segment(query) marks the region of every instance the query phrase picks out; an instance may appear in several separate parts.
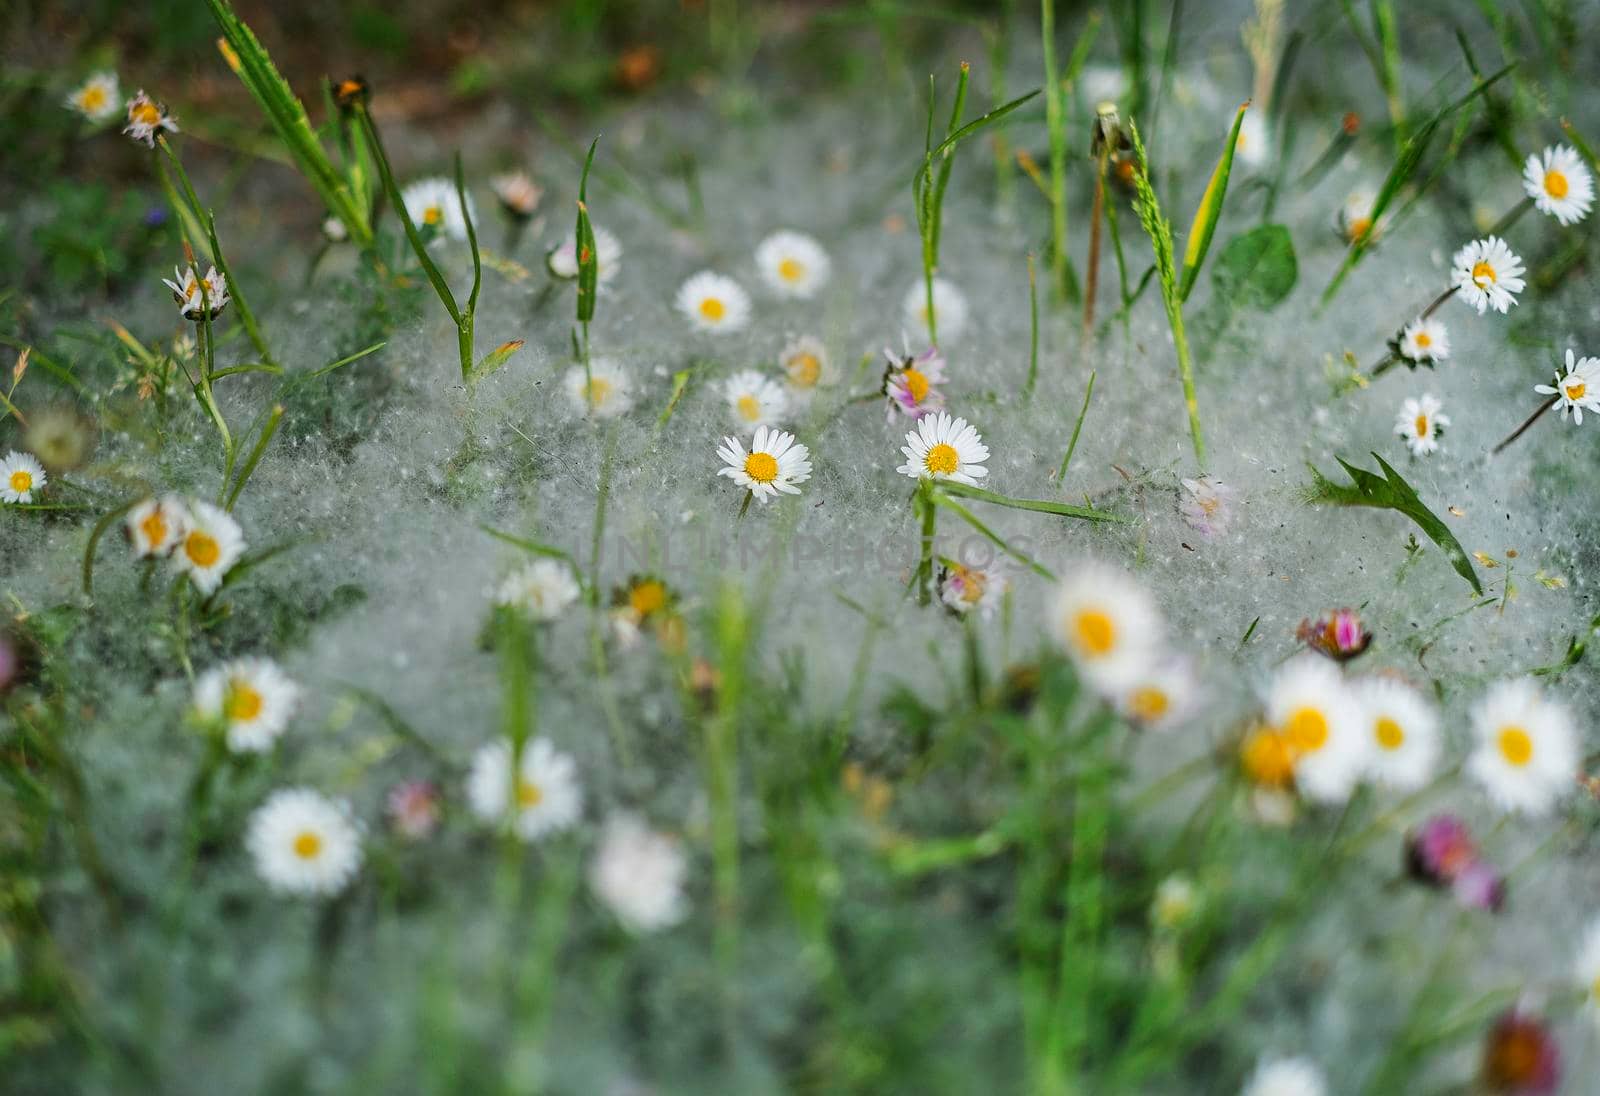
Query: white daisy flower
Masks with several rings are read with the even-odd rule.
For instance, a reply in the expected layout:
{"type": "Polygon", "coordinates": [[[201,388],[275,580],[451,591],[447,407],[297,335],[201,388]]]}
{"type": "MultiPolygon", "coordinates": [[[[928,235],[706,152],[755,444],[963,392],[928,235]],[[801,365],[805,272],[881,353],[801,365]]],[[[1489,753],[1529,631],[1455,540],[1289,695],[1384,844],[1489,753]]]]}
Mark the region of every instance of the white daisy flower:
{"type": "Polygon", "coordinates": [[[1266,163],[1271,153],[1271,143],[1264,116],[1261,112],[1254,109],[1247,109],[1241,123],[1235,147],[1235,158],[1247,167],[1256,168],[1266,163]]]}
{"type": "MultiPolygon", "coordinates": [[[[422,237],[430,242],[429,233],[434,233],[434,239],[446,236],[457,241],[465,241],[467,237],[466,221],[462,215],[460,199],[453,181],[442,177],[432,177],[410,183],[400,193],[406,212],[422,237]]],[[[472,196],[467,194],[467,209],[475,226],[479,222],[472,196]]]]}
{"type": "Polygon", "coordinates": [[[696,330],[709,333],[726,333],[742,329],[749,320],[750,304],[746,291],[734,280],[711,271],[701,271],[688,279],[680,288],[676,297],[676,306],[696,330]]]}
{"type": "MultiPolygon", "coordinates": [[[[620,270],[623,248],[616,236],[602,227],[591,225],[595,238],[596,276],[597,285],[605,285],[612,281],[620,270]]],[[[564,279],[576,279],[579,273],[575,235],[569,233],[560,245],[547,255],[547,267],[554,276],[564,279]]]]}
{"type": "Polygon", "coordinates": [[[782,385],[754,370],[744,370],[727,379],[724,385],[724,391],[735,421],[746,426],[775,425],[788,410],[788,396],[782,385]]]}
{"type": "Polygon", "coordinates": [[[240,526],[226,511],[205,502],[195,501],[190,504],[180,549],[172,556],[176,568],[188,574],[191,582],[202,594],[209,595],[215,592],[227,572],[238,561],[246,546],[240,526]]]}
{"type": "Polygon", "coordinates": [[[780,231],[767,236],[757,247],[755,257],[761,276],[771,289],[780,296],[805,299],[813,296],[828,282],[831,264],[827,253],[813,237],[791,231],[780,231]]]}
{"type": "Polygon", "coordinates": [[[778,358],[779,366],[784,372],[791,390],[796,394],[808,396],[819,386],[832,383],[834,379],[832,367],[826,347],[820,339],[807,335],[791,340],[781,351],[778,358]]]}
{"type": "Polygon", "coordinates": [[[607,821],[588,874],[591,889],[629,931],[643,933],[664,929],[682,921],[688,912],[683,889],[689,863],[678,840],[652,830],[633,814],[618,814],[607,821]]]}
{"type": "Polygon", "coordinates": [[[1526,271],[1521,261],[1499,237],[1491,236],[1467,244],[1452,256],[1452,284],[1458,288],[1458,296],[1481,315],[1490,307],[1503,314],[1517,301],[1515,295],[1526,287],[1521,275],[1526,271]]]}
{"type": "MultiPolygon", "coordinates": [[[[933,281],[933,298],[937,333],[941,340],[948,341],[958,338],[967,325],[968,305],[965,296],[956,286],[942,278],[935,277],[933,281]]],[[[924,341],[933,342],[929,329],[927,310],[927,287],[920,278],[908,290],[903,300],[903,311],[905,322],[924,341]]]]}
{"type": "Polygon", "coordinates": [[[160,130],[176,133],[180,131],[175,119],[167,113],[165,106],[157,102],[141,90],[126,103],[127,123],[122,133],[153,148],[155,138],[160,130]]]}
{"type": "Polygon", "coordinates": [[[568,564],[555,559],[541,558],[527,564],[504,579],[498,589],[495,598],[497,604],[519,610],[535,621],[548,622],[559,618],[581,595],[581,589],[568,564]]]}
{"type": "Polygon", "coordinates": [[[1600,1026],[1600,918],[1590,922],[1579,949],[1575,970],[1576,980],[1585,995],[1585,1010],[1593,1022],[1600,1026]]]}
{"type": "Polygon", "coordinates": [[[1556,799],[1574,785],[1580,766],[1578,735],[1569,710],[1562,704],[1544,697],[1538,684],[1530,678],[1506,680],[1493,685],[1473,713],[1473,725],[1480,744],[1468,760],[1467,769],[1497,805],[1506,810],[1533,815],[1546,814],[1556,799]]]}
{"type": "Polygon", "coordinates": [[[125,530],[136,557],[142,558],[167,555],[183,540],[188,526],[188,511],[181,499],[170,496],[147,499],[133,507],[125,517],[125,530]]]}
{"type": "Polygon", "coordinates": [[[1450,352],[1447,329],[1439,320],[1418,318],[1403,328],[1399,341],[1399,352],[1404,359],[1413,363],[1435,363],[1447,359],[1450,352]]]}
{"type": "Polygon", "coordinates": [[[1379,783],[1404,792],[1419,789],[1432,779],[1441,751],[1441,734],[1436,712],[1421,694],[1401,682],[1388,678],[1375,678],[1362,681],[1353,687],[1361,707],[1370,747],[1367,753],[1368,772],[1379,783]]]}
{"type": "Polygon", "coordinates": [[[1359,190],[1350,194],[1341,206],[1336,221],[1340,235],[1350,244],[1362,240],[1371,243],[1381,235],[1383,226],[1374,222],[1372,214],[1377,198],[1371,190],[1359,190]]]}
{"type": "Polygon", "coordinates": [[[726,437],[716,451],[727,467],[718,469],[718,475],[730,478],[741,487],[747,488],[760,501],[764,503],[779,493],[800,494],[798,484],[809,480],[812,469],[808,447],[795,441],[794,435],[762,425],[756,429],[748,455],[736,437],[726,437]]]}
{"type": "Polygon", "coordinates": [[[1542,156],[1530,155],[1526,163],[1523,178],[1524,189],[1539,211],[1555,217],[1564,226],[1578,222],[1588,214],[1593,201],[1593,180],[1589,169],[1571,147],[1563,146],[1546,147],[1542,156]]]}
{"type": "Polygon", "coordinates": [[[601,418],[614,417],[627,411],[632,406],[631,389],[631,376],[621,365],[606,357],[592,357],[587,374],[582,364],[569,368],[563,377],[563,386],[570,401],[580,413],[601,418]]]}
{"type": "Polygon", "coordinates": [[[1199,702],[1199,688],[1193,667],[1186,658],[1169,655],[1154,660],[1131,663],[1118,674],[1110,676],[1100,685],[1106,696],[1124,717],[1138,726],[1155,731],[1169,730],[1181,723],[1193,712],[1199,702]]]}
{"type": "Polygon", "coordinates": [[[265,752],[281,736],[293,715],[300,696],[300,688],[269,658],[242,658],[209,670],[196,681],[193,703],[196,715],[203,721],[225,726],[227,747],[236,753],[265,752]]]}
{"type": "Polygon", "coordinates": [[[573,826],[581,815],[582,795],[573,758],[556,750],[547,739],[537,738],[524,744],[516,774],[511,773],[511,743],[501,740],[486,744],[475,753],[466,788],[471,809],[484,822],[510,825],[518,838],[529,842],[573,826]]]}
{"type": "Polygon", "coordinates": [[[1450,418],[1442,412],[1442,403],[1431,394],[1425,394],[1418,398],[1406,398],[1403,402],[1396,421],[1395,432],[1405,441],[1413,456],[1424,456],[1437,452],[1442,429],[1450,424],[1450,418]]]}
{"type": "Polygon", "coordinates": [[[309,896],[332,896],[345,888],[358,871],[362,861],[360,830],[347,804],[307,788],[288,788],[275,791],[250,817],[245,843],[253,858],[258,873],[271,888],[282,893],[309,896]]]}
{"type": "Polygon", "coordinates": [[[938,590],[942,603],[961,616],[976,610],[985,618],[992,616],[1002,601],[1009,584],[1006,578],[994,568],[967,567],[959,563],[950,563],[938,576],[938,590]]]}
{"type": "Polygon", "coordinates": [[[66,97],[65,104],[92,123],[103,123],[118,115],[121,109],[121,99],[118,78],[114,72],[106,71],[94,74],[66,97]]]}
{"type": "Polygon", "coordinates": [[[963,418],[952,419],[948,413],[940,412],[917,419],[916,427],[905,435],[907,444],[900,448],[907,461],[896,470],[912,478],[954,481],[975,486],[989,471],[981,464],[988,459],[989,453],[976,429],[963,418]]]}
{"type": "Polygon", "coordinates": [[[230,302],[230,294],[225,278],[212,266],[202,280],[196,278],[194,266],[184,267],[175,267],[176,280],[163,279],[163,283],[170,289],[183,317],[198,323],[206,318],[216,319],[230,302]]]}
{"type": "Polygon", "coordinates": [[[1291,754],[1296,787],[1307,797],[1326,804],[1346,801],[1366,769],[1370,748],[1361,704],[1346,685],[1334,663],[1314,654],[1304,654],[1290,661],[1278,671],[1269,687],[1265,718],[1282,735],[1291,754]]]}
{"type": "Polygon", "coordinates": [[[1121,570],[1095,561],[1076,567],[1058,586],[1050,621],[1057,640],[1094,687],[1106,693],[1146,673],[1157,660],[1164,626],[1159,612],[1147,591],[1121,570]]]}
{"type": "Polygon", "coordinates": [[[1225,534],[1233,519],[1238,492],[1217,479],[1203,474],[1196,479],[1184,478],[1179,481],[1185,495],[1180,496],[1179,513],[1192,530],[1209,539],[1225,534]]]}
{"type": "Polygon", "coordinates": [[[1315,1064],[1304,1058],[1293,1057],[1289,1058],[1271,1058],[1260,1061],[1242,1091],[1240,1096],[1326,1096],[1326,1084],[1322,1074],[1315,1064]]]}
{"type": "Polygon", "coordinates": [[[524,221],[533,215],[541,200],[543,191],[525,171],[515,171],[494,176],[490,180],[490,188],[503,208],[511,217],[524,221]]]}
{"type": "Polygon", "coordinates": [[[1566,351],[1566,369],[1564,374],[1558,371],[1553,385],[1535,385],[1535,391],[1540,394],[1557,397],[1557,404],[1564,419],[1570,411],[1575,425],[1581,425],[1584,409],[1600,413],[1600,359],[1588,357],[1577,359],[1573,350],[1566,351]]]}
{"type": "Polygon", "coordinates": [[[42,464],[30,453],[12,449],[0,463],[0,500],[16,504],[27,504],[33,501],[35,492],[40,491],[49,481],[42,464]]]}

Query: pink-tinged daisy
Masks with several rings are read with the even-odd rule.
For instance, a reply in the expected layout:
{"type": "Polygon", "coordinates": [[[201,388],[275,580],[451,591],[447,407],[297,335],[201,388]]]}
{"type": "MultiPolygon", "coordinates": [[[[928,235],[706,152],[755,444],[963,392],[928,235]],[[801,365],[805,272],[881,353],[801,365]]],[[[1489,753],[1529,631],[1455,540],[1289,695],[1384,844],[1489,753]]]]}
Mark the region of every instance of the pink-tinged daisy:
{"type": "Polygon", "coordinates": [[[976,609],[985,617],[991,616],[1002,600],[1008,585],[1004,576],[992,568],[968,567],[953,561],[942,569],[938,577],[937,586],[941,601],[944,605],[958,615],[965,615],[976,609]]]}
{"type": "Polygon", "coordinates": [[[1600,359],[1588,357],[1578,359],[1569,348],[1566,352],[1566,373],[1557,372],[1553,385],[1535,385],[1535,392],[1554,397],[1564,419],[1570,411],[1574,425],[1581,425],[1584,410],[1600,413],[1600,359]]]}
{"type": "Polygon", "coordinates": [[[1199,535],[1209,539],[1225,533],[1232,518],[1233,506],[1238,493],[1220,481],[1206,475],[1196,478],[1179,480],[1183,491],[1179,505],[1180,513],[1186,523],[1199,535]]]}
{"type": "Polygon", "coordinates": [[[1515,295],[1526,287],[1521,275],[1526,271],[1521,261],[1499,237],[1491,236],[1471,242],[1456,252],[1452,259],[1452,282],[1462,300],[1481,314],[1490,308],[1503,314],[1517,302],[1515,295]]]}
{"type": "Polygon", "coordinates": [[[795,441],[794,435],[765,426],[756,429],[748,454],[737,437],[725,437],[716,452],[726,466],[718,470],[718,475],[728,477],[741,487],[748,489],[757,500],[764,503],[781,493],[800,494],[799,484],[809,480],[812,470],[808,447],[795,441]]]}
{"type": "Polygon", "coordinates": [[[1539,211],[1554,217],[1564,226],[1581,221],[1590,210],[1593,200],[1593,180],[1589,169],[1572,148],[1563,145],[1547,147],[1541,156],[1531,154],[1526,163],[1523,176],[1524,189],[1539,211]]]}
{"type": "Polygon", "coordinates": [[[1481,1069],[1481,1080],[1490,1092],[1504,1096],[1548,1096],[1558,1090],[1561,1077],[1561,1055],[1553,1034],[1545,1023],[1519,1005],[1503,1014],[1489,1032],[1484,1045],[1481,1069]]]}
{"type": "Polygon", "coordinates": [[[891,422],[897,413],[919,419],[928,414],[941,410],[945,404],[944,395],[938,386],[945,381],[945,360],[936,347],[930,347],[914,357],[907,353],[898,356],[886,348],[884,352],[888,362],[883,381],[883,391],[889,400],[887,416],[891,422]]]}
{"type": "Polygon", "coordinates": [[[989,470],[982,466],[990,454],[976,429],[963,418],[952,418],[949,414],[941,412],[918,420],[916,428],[905,435],[907,444],[900,448],[907,461],[896,470],[912,478],[952,481],[976,486],[979,479],[987,476],[989,470]]]}

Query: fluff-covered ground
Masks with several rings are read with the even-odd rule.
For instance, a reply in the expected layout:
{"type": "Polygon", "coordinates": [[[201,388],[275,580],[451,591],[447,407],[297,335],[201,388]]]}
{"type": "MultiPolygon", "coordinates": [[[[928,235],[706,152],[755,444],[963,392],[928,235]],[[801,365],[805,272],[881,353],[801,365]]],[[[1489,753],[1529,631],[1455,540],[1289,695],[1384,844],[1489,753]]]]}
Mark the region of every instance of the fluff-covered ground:
{"type": "MultiPolygon", "coordinates": [[[[0,732],[53,726],[64,759],[32,763],[10,742],[8,1035],[19,1091],[828,1091],[1024,1091],[1039,1083],[1023,1033],[1028,964],[1017,881],[1030,854],[1068,860],[1070,806],[1034,805],[1043,853],[1025,839],[943,870],[909,871],[894,852],[983,832],[1033,794],[1003,742],[999,681],[1049,650],[1051,583],[1017,566],[1003,611],[968,623],[906,595],[919,533],[899,450],[908,423],[870,399],[922,266],[908,182],[922,152],[923,71],[948,95],[958,56],[974,59],[974,102],[990,95],[983,39],[959,30],[926,57],[828,91],[752,69],[564,121],[630,184],[591,180],[589,210],[625,251],[599,301],[590,344],[631,373],[633,409],[615,419],[585,419],[567,396],[574,289],[546,274],[542,255],[571,231],[578,165],[506,99],[449,133],[378,115],[403,179],[442,171],[462,143],[488,251],[477,346],[527,341],[503,369],[464,387],[449,324],[387,225],[386,255],[410,285],[375,277],[348,244],[322,254],[314,194],[279,167],[229,182],[226,159],[179,143],[203,193],[222,192],[217,226],[285,376],[219,381],[225,415],[239,425],[281,399],[285,424],[234,509],[252,551],[283,547],[224,593],[216,620],[176,619],[161,568],[150,578],[114,535],[98,546],[92,599],[81,590],[89,528],[135,484],[210,498],[222,482],[215,436],[180,381],[164,399],[137,400],[106,319],[163,349],[181,329],[159,277],[178,255],[171,241],[110,288],[56,291],[38,266],[4,298],[4,332],[72,371],[70,383],[34,364],[13,397],[24,413],[69,404],[96,424],[93,457],[62,477],[80,510],[0,513],[6,609],[43,649],[44,677],[12,694],[0,732]],[[604,611],[579,605],[537,632],[537,670],[508,669],[490,641],[494,589],[529,557],[484,527],[570,551],[609,598],[635,571],[656,573],[682,597],[689,653],[614,643],[604,611]],[[799,334],[823,340],[837,376],[786,422],[810,449],[815,472],[798,497],[742,510],[714,449],[736,426],[720,384],[737,369],[764,369],[799,334]],[[475,750],[502,732],[509,673],[526,678],[536,731],[576,759],[587,806],[574,833],[519,850],[467,810],[464,778],[475,750]],[[293,784],[348,798],[368,833],[363,873],[337,902],[270,894],[242,844],[249,814],[273,788],[293,784]],[[270,655],[304,688],[301,709],[274,752],[221,766],[190,864],[195,778],[210,762],[179,650],[197,673],[231,656],[270,655]],[[581,878],[607,815],[624,808],[682,839],[689,865],[684,923],[651,935],[626,934],[581,878]],[[730,676],[730,656],[748,659],[737,708],[738,962],[719,967],[715,775],[692,660],[730,676]],[[755,243],[779,227],[813,234],[831,254],[832,278],[815,300],[778,300],[755,271],[755,243]],[[749,328],[727,337],[694,333],[673,303],[680,282],[701,268],[735,277],[753,296],[749,328]],[[546,194],[509,255],[486,178],[508,162],[529,167],[546,194]],[[392,834],[385,796],[416,778],[440,787],[444,824],[421,842],[392,834]],[[290,392],[284,382],[382,339],[382,350],[290,392]],[[673,173],[682,154],[693,155],[699,206],[673,173]],[[747,620],[729,644],[731,586],[747,620]],[[670,224],[634,187],[682,214],[670,224]]],[[[1292,293],[1270,309],[1226,308],[1206,269],[1186,309],[1211,474],[1237,492],[1226,529],[1208,538],[1183,520],[1181,479],[1196,476],[1170,332],[1154,283],[1121,322],[1108,249],[1095,336],[1045,282],[1048,205],[1022,172],[999,194],[988,135],[957,153],[939,272],[967,296],[969,323],[943,344],[949,407],[983,432],[994,491],[1106,508],[1132,521],[1115,526],[974,504],[999,533],[1063,576],[1091,558],[1126,567],[1160,604],[1175,646],[1195,658],[1203,705],[1175,731],[1118,734],[1131,772],[1115,797],[1103,955],[1119,992],[1163,979],[1161,949],[1143,914],[1164,865],[1195,879],[1211,912],[1195,957],[1197,1003],[1264,932],[1305,865],[1343,833],[1340,811],[1302,805],[1288,828],[1260,822],[1233,781],[1235,743],[1307,616],[1352,606],[1376,637],[1351,674],[1396,671],[1439,703],[1451,766],[1468,754],[1471,710],[1490,682],[1558,663],[1594,617],[1593,431],[1548,416],[1499,457],[1487,453],[1532,410],[1562,353],[1593,347],[1592,218],[1569,228],[1531,211],[1506,234],[1531,283],[1508,317],[1444,304],[1453,355],[1435,371],[1396,369],[1360,388],[1341,382],[1448,283],[1449,256],[1521,200],[1521,184],[1480,106],[1445,124],[1425,163],[1448,165],[1325,305],[1318,300],[1346,251],[1334,218],[1350,192],[1378,189],[1395,156],[1381,91],[1336,7],[1289,5],[1288,26],[1307,35],[1267,160],[1237,163],[1213,251],[1266,220],[1288,226],[1299,270],[1292,293]],[[1374,469],[1373,451],[1392,463],[1477,560],[1482,596],[1398,513],[1308,504],[1309,465],[1340,481],[1337,457],[1374,469]],[[1402,399],[1435,393],[1452,421],[1440,452],[1413,459],[1394,430],[1402,399]],[[1041,270],[1038,384],[1029,394],[1028,253],[1041,270]],[[1305,181],[1348,111],[1365,123],[1346,153],[1305,181]],[[1095,387],[1065,481],[1055,479],[1092,370],[1095,387]],[[1211,820],[1199,848],[1180,843],[1192,816],[1211,820]]],[[[1593,1092],[1594,1033],[1567,986],[1596,888],[1594,806],[1577,785],[1549,819],[1506,818],[1459,775],[1419,801],[1380,791],[1358,801],[1374,836],[1292,921],[1281,957],[1239,1005],[1132,1091],[1235,1092],[1260,1054],[1301,1054],[1321,1064],[1333,1092],[1363,1092],[1402,1029],[1513,988],[1546,1005],[1566,1052],[1566,1092],[1593,1092]],[[1465,818],[1512,881],[1502,910],[1466,913],[1400,875],[1404,830],[1440,808],[1465,818]]],[[[1253,73],[1237,34],[1248,4],[1187,12],[1149,143],[1158,193],[1180,239],[1253,73]]],[[[1579,4],[1565,18],[1515,29],[1527,55],[1498,91],[1524,156],[1600,120],[1582,76],[1593,50],[1560,34],[1596,14],[1579,4]]],[[[1416,119],[1472,87],[1445,5],[1407,5],[1401,26],[1407,105],[1416,119]]],[[[1088,106],[1127,79],[1107,30],[1071,103],[1071,256],[1082,277],[1089,221],[1088,106]]],[[[1432,1046],[1409,1091],[1450,1091],[1475,1076],[1487,1014],[1432,1046]]],[[[1082,1091],[1108,1091],[1131,998],[1110,1000],[1082,1091]]],[[[1012,23],[1005,84],[1017,94],[1041,83],[1037,25],[1012,23]]],[[[1548,680],[1594,748],[1590,660],[1548,680]]],[[[4,231],[25,240],[60,211],[44,193],[16,196],[4,231]]],[[[1046,165],[1043,110],[1035,99],[1002,132],[1046,165]]],[[[1152,261],[1125,195],[1113,192],[1131,281],[1152,261]]],[[[975,552],[983,542],[944,512],[940,552],[975,552]]],[[[471,275],[466,247],[446,241],[433,250],[458,287],[471,275]]],[[[254,357],[225,316],[219,366],[254,357]]],[[[803,67],[775,31],[773,71],[803,67]]],[[[1479,54],[1500,57],[1493,32],[1471,26],[1479,54]]],[[[124,57],[124,84],[159,82],[124,57]]]]}

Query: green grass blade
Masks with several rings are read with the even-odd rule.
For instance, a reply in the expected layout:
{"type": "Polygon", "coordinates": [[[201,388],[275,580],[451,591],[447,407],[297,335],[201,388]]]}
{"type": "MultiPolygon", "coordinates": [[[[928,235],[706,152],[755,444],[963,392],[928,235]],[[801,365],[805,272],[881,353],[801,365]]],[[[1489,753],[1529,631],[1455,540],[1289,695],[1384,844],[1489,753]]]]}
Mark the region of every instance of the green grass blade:
{"type": "Polygon", "coordinates": [[[1249,103],[1245,103],[1238,108],[1223,152],[1216,165],[1201,199],[1190,228],[1180,277],[1179,300],[1185,302],[1192,291],[1221,215],[1239,134],[1249,103]]]}
{"type": "Polygon", "coordinates": [[[1014,509],[1046,513],[1102,523],[1129,523],[1131,519],[1113,512],[1044,500],[1019,499],[969,485],[947,480],[937,481],[937,492],[969,498],[1014,509]]]}
{"type": "Polygon", "coordinates": [[[598,271],[597,246],[587,204],[587,184],[599,139],[598,134],[590,145],[581,175],[575,233],[576,259],[578,267],[576,315],[579,323],[586,324],[593,320],[597,303],[598,271]]]}

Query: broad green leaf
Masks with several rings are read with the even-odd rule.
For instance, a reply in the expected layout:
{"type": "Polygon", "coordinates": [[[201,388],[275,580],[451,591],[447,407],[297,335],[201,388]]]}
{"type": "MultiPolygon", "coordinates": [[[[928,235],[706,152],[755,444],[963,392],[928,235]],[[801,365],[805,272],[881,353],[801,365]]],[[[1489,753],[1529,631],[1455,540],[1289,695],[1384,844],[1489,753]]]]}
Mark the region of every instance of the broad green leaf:
{"type": "Polygon", "coordinates": [[[1248,101],[1238,108],[1223,152],[1213,171],[1190,226],[1180,279],[1179,300],[1186,301],[1194,286],[1220,217],[1242,122],[1249,105],[1248,101]]]}
{"type": "Polygon", "coordinates": [[[1392,509],[1411,519],[1446,554],[1456,572],[1469,582],[1476,593],[1483,594],[1483,588],[1469,557],[1447,526],[1421,502],[1414,489],[1378,454],[1372,453],[1384,476],[1354,466],[1340,458],[1336,458],[1352,479],[1351,485],[1337,484],[1326,478],[1314,467],[1310,468],[1314,481],[1304,494],[1307,502],[1392,509]]]}
{"type": "Polygon", "coordinates": [[[1234,237],[1223,247],[1213,267],[1212,278],[1216,294],[1230,305],[1269,309],[1281,303],[1291,292],[1297,280],[1297,261],[1288,229],[1279,224],[1265,224],[1234,237]]]}

